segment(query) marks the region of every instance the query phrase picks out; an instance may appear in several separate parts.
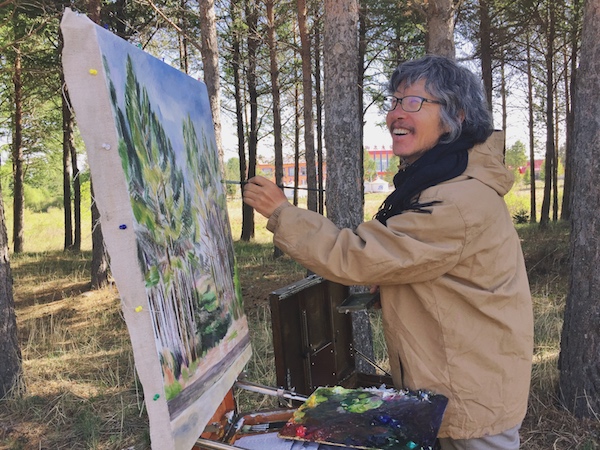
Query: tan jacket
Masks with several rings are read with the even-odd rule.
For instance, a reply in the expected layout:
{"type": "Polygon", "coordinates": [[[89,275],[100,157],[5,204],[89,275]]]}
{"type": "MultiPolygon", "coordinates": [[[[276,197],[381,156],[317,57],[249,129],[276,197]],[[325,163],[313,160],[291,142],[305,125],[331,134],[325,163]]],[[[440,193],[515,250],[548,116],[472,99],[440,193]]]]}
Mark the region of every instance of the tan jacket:
{"type": "Polygon", "coordinates": [[[429,208],[432,214],[406,212],[388,219],[387,227],[375,220],[363,223],[355,230],[339,229],[328,219],[319,214],[285,204],[269,218],[268,228],[273,231],[275,244],[301,264],[327,279],[346,284],[379,284],[385,333],[395,386],[413,389],[428,389],[447,396],[449,401],[439,436],[463,439],[497,434],[518,425],[524,418],[529,390],[533,343],[533,314],[528,281],[519,239],[503,199],[513,183],[512,174],[503,166],[501,151],[494,151],[494,137],[470,150],[468,167],[463,175],[423,191],[419,202],[441,201],[429,208]]]}

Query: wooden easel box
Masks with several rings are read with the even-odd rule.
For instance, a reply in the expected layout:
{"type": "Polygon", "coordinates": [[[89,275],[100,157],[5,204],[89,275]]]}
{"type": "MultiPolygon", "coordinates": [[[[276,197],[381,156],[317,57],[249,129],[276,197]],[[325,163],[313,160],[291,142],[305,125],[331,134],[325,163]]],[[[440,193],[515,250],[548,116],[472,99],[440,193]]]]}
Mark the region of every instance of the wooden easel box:
{"type": "MultiPolygon", "coordinates": [[[[356,353],[353,347],[351,314],[338,311],[346,309],[341,305],[351,297],[349,287],[313,275],[272,292],[269,297],[271,315],[277,387],[273,388],[274,394],[279,390],[291,391],[307,397],[319,386],[341,386],[349,388],[381,386],[393,387],[390,376],[361,373],[356,370],[356,353]]],[[[193,450],[239,448],[230,446],[245,434],[240,430],[225,430],[228,424],[238,422],[241,418],[247,426],[287,421],[295,409],[290,403],[281,409],[272,411],[253,411],[242,413],[237,411],[232,388],[218,407],[214,417],[193,450]]]]}

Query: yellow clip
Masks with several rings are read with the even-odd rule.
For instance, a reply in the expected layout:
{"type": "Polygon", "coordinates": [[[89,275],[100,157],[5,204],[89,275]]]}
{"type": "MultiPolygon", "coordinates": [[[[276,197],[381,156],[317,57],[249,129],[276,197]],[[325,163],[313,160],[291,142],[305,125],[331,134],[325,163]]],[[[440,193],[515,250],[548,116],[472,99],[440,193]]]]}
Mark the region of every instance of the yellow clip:
{"type": "Polygon", "coordinates": [[[143,309],[143,307],[142,306],[138,306],[135,308],[135,312],[139,312],[138,313],[142,311],[143,309]]]}
{"type": "Polygon", "coordinates": [[[99,72],[95,69],[89,69],[89,73],[92,75],[97,75],[98,73],[99,72]]]}

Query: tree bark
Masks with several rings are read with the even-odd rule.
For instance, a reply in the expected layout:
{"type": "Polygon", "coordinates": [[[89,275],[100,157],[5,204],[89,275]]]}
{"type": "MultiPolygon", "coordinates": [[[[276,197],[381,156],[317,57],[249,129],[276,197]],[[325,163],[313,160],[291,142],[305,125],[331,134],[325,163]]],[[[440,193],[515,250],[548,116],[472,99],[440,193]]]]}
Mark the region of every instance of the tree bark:
{"type": "Polygon", "coordinates": [[[64,80],[64,76],[61,70],[61,83],[63,87],[62,104],[62,122],[63,140],[62,144],[63,150],[63,198],[64,220],[64,249],[69,251],[73,246],[73,218],[72,209],[71,186],[72,169],[71,166],[71,147],[73,132],[73,115],[69,107],[68,91],[64,80]]]}
{"type": "Polygon", "coordinates": [[[314,68],[315,78],[315,98],[316,120],[316,130],[317,134],[316,138],[317,148],[316,146],[317,164],[317,203],[318,207],[317,211],[321,214],[325,214],[324,178],[323,140],[323,99],[321,87],[321,57],[322,53],[321,44],[321,15],[317,10],[316,15],[314,29],[314,58],[315,64],[314,68]]]}
{"type": "MultiPolygon", "coordinates": [[[[267,20],[267,40],[269,48],[270,65],[271,90],[273,101],[272,109],[273,113],[274,160],[275,170],[275,183],[279,186],[283,186],[283,150],[282,131],[281,108],[281,98],[279,78],[279,65],[277,60],[278,52],[275,27],[274,0],[266,0],[267,20]]],[[[274,257],[277,258],[283,256],[283,252],[276,246],[274,248],[274,257]]]]}
{"type": "Polygon", "coordinates": [[[547,44],[545,58],[546,82],[546,141],[544,193],[540,218],[540,225],[542,228],[546,227],[550,219],[550,210],[554,163],[555,165],[554,126],[554,74],[553,70],[554,52],[555,26],[555,14],[553,2],[549,2],[547,7],[546,40],[547,44]]]}
{"type": "Polygon", "coordinates": [[[455,46],[453,37],[455,20],[454,19],[454,5],[453,0],[429,0],[427,8],[427,33],[425,46],[427,53],[443,56],[453,59],[455,58],[455,46]]]}
{"type": "Polygon", "coordinates": [[[24,388],[21,382],[22,368],[22,359],[17,337],[17,327],[12,286],[12,281],[9,258],[8,242],[4,214],[4,206],[0,190],[0,400],[8,395],[20,394],[24,388]]]}
{"type": "Polygon", "coordinates": [[[81,189],[80,172],[78,167],[77,152],[74,143],[70,144],[71,156],[72,180],[73,190],[73,202],[74,224],[74,233],[73,250],[79,251],[81,248],[81,232],[82,228],[81,213],[81,189]]]}
{"type": "Polygon", "coordinates": [[[507,119],[508,115],[507,110],[507,88],[506,83],[505,60],[504,55],[502,55],[500,63],[501,73],[501,101],[502,119],[503,141],[503,152],[504,158],[506,155],[506,141],[507,119]]]}
{"type": "Polygon", "coordinates": [[[200,23],[201,31],[201,43],[204,78],[208,91],[212,115],[217,148],[218,150],[221,173],[224,173],[224,157],[221,134],[222,130],[220,108],[220,91],[219,56],[216,25],[216,20],[214,8],[214,0],[199,0],[200,23]]]}
{"type": "Polygon", "coordinates": [[[109,269],[108,256],[105,250],[103,237],[100,220],[100,215],[95,201],[93,184],[92,181],[90,186],[92,199],[91,210],[92,232],[92,251],[91,274],[91,289],[101,289],[109,284],[108,276],[109,269]]]}
{"type": "Polygon", "coordinates": [[[491,45],[491,22],[489,14],[489,6],[487,0],[479,0],[479,5],[480,27],[479,31],[481,64],[483,83],[489,110],[493,110],[492,102],[493,92],[492,62],[491,45]]]}
{"type": "Polygon", "coordinates": [[[600,203],[600,189],[597,184],[600,174],[600,104],[596,99],[600,90],[600,60],[597,56],[600,52],[600,5],[598,1],[585,1],[580,65],[577,77],[576,96],[574,107],[575,120],[574,139],[573,172],[577,174],[573,179],[573,189],[571,219],[570,266],[570,284],[566,302],[564,322],[561,340],[560,367],[560,392],[564,406],[578,417],[597,417],[600,405],[600,309],[597,293],[600,289],[600,239],[600,212],[596,206],[600,203]]]}
{"type": "MultiPolygon", "coordinates": [[[[100,289],[108,284],[108,273],[109,269],[108,256],[105,250],[103,236],[100,221],[100,215],[94,198],[93,179],[90,179],[90,186],[92,202],[91,205],[92,241],[91,281],[91,289],[100,289]]],[[[87,5],[87,11],[91,20],[98,24],[100,22],[101,8],[101,0],[88,0],[87,5]]]]}
{"type": "Polygon", "coordinates": [[[571,212],[571,197],[573,177],[572,176],[572,169],[573,163],[572,158],[573,150],[574,119],[575,97],[575,88],[578,69],[578,59],[579,41],[581,21],[581,0],[575,0],[573,3],[573,9],[574,13],[572,21],[570,48],[570,79],[567,85],[567,78],[565,78],[565,90],[567,99],[570,99],[570,107],[568,107],[566,122],[566,146],[565,169],[562,207],[561,208],[561,219],[566,221],[570,220],[571,212]]]}
{"type": "MultiPolygon", "coordinates": [[[[180,70],[187,74],[189,71],[189,59],[187,37],[187,21],[186,17],[187,5],[187,0],[180,0],[179,9],[179,27],[183,32],[178,34],[179,60],[180,70]]],[[[200,6],[204,3],[200,1],[200,6]]],[[[203,25],[204,21],[201,22],[203,25]]]]}
{"type": "Polygon", "coordinates": [[[14,91],[14,120],[13,124],[14,128],[12,151],[13,167],[13,253],[21,253],[24,248],[24,182],[22,130],[22,59],[19,44],[15,46],[15,61],[13,77],[14,91]]]}
{"type": "Polygon", "coordinates": [[[536,186],[535,169],[535,155],[534,150],[535,146],[534,125],[533,83],[533,79],[531,53],[530,37],[528,33],[527,38],[527,74],[528,96],[528,111],[529,115],[528,119],[529,137],[530,181],[530,223],[537,223],[537,218],[536,186]]]}
{"type": "MultiPolygon", "coordinates": [[[[62,143],[63,153],[63,192],[64,224],[64,250],[75,250],[79,251],[81,246],[81,207],[79,173],[78,171],[74,135],[75,119],[70,104],[70,99],[68,89],[65,82],[63,70],[60,70],[60,77],[62,92],[61,100],[62,102],[62,135],[63,139],[62,143]],[[75,216],[75,222],[73,225],[73,216],[75,216]]],[[[62,32],[59,31],[59,38],[61,49],[63,45],[63,39],[62,32]]]]}
{"type": "MultiPolygon", "coordinates": [[[[324,56],[324,89],[327,94],[325,98],[325,145],[327,149],[327,215],[338,227],[355,229],[363,220],[363,187],[362,146],[361,133],[356,132],[363,127],[360,98],[359,79],[358,0],[325,0],[324,56]]],[[[354,347],[373,360],[372,336],[369,319],[366,312],[352,314],[354,347]]],[[[372,367],[360,357],[357,361],[357,369],[361,372],[372,372],[372,367]]]]}
{"type": "Polygon", "coordinates": [[[297,83],[294,90],[294,162],[294,180],[293,205],[298,206],[299,200],[298,191],[300,152],[301,117],[300,98],[300,90],[297,83]]]}
{"type": "MultiPolygon", "coordinates": [[[[235,23],[240,20],[239,8],[236,3],[230,2],[230,15],[234,24],[232,39],[232,66],[235,102],[236,127],[238,147],[240,181],[243,182],[248,179],[245,146],[245,132],[243,111],[244,103],[241,76],[242,67],[241,50],[241,45],[242,41],[239,26],[235,23]]],[[[253,225],[253,209],[242,203],[242,227],[240,239],[245,240],[249,240],[252,235],[253,225]],[[250,231],[246,231],[247,227],[250,231]]]]}
{"type": "Polygon", "coordinates": [[[308,192],[307,195],[307,208],[313,211],[317,211],[316,178],[316,170],[314,132],[313,107],[312,97],[313,93],[311,53],[311,46],[308,28],[307,9],[306,0],[297,0],[297,4],[298,24],[301,42],[303,93],[304,141],[308,192]]]}
{"type": "MultiPolygon", "coordinates": [[[[260,43],[257,27],[258,27],[258,12],[253,1],[246,2],[246,24],[248,28],[247,45],[247,64],[246,80],[248,91],[250,115],[250,119],[248,131],[248,179],[256,176],[257,145],[258,147],[258,102],[257,79],[257,54],[260,43]]],[[[255,232],[254,213],[253,209],[244,204],[244,209],[241,240],[248,241],[254,237],[255,232]]]]}

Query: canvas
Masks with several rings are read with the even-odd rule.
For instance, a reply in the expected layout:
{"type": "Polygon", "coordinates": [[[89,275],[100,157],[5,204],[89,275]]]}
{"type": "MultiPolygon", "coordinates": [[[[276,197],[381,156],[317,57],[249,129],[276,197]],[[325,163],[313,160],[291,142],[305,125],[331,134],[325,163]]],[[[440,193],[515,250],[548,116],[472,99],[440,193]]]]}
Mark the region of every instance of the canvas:
{"type": "Polygon", "coordinates": [[[64,39],[63,63],[66,81],[77,122],[86,146],[96,202],[101,216],[101,224],[112,273],[121,296],[122,308],[131,339],[137,371],[142,384],[149,418],[152,447],[156,449],[190,449],[250,356],[249,336],[239,285],[209,102],[206,86],[124,41],[80,15],[67,9],[60,24],[64,39]]]}

